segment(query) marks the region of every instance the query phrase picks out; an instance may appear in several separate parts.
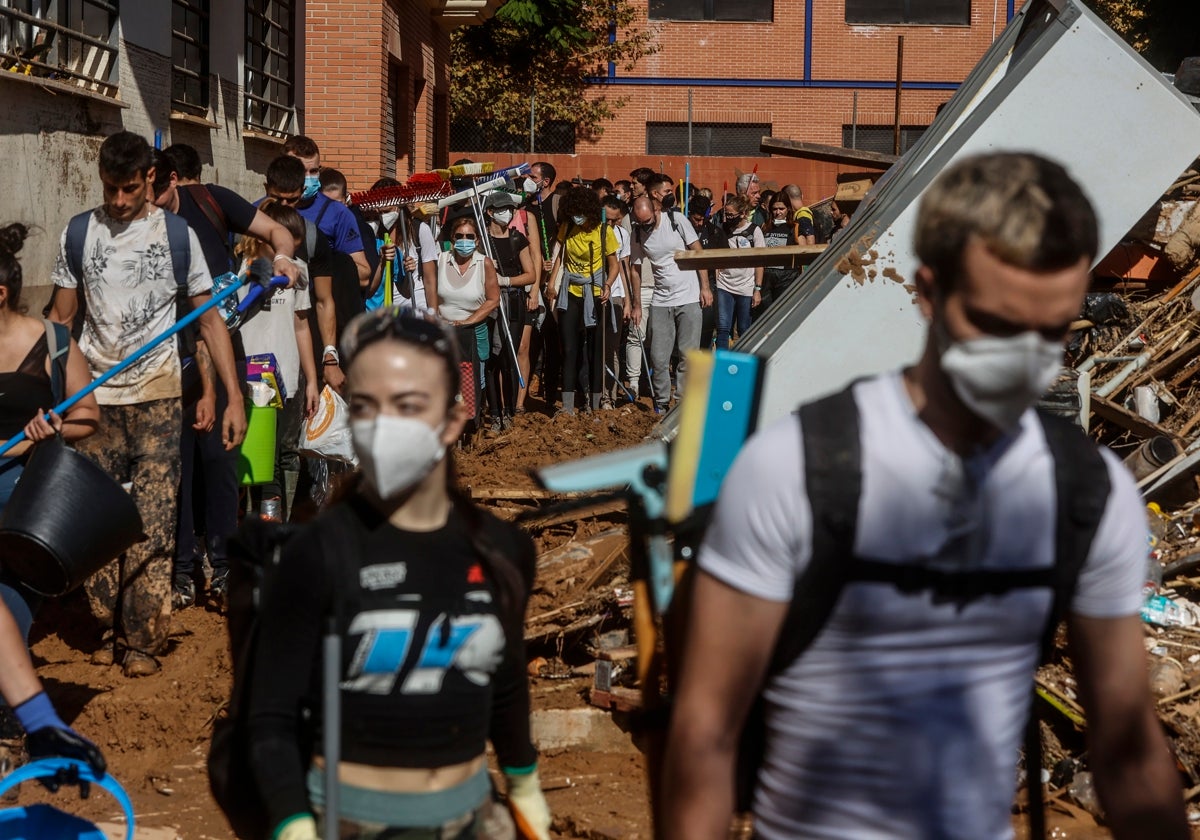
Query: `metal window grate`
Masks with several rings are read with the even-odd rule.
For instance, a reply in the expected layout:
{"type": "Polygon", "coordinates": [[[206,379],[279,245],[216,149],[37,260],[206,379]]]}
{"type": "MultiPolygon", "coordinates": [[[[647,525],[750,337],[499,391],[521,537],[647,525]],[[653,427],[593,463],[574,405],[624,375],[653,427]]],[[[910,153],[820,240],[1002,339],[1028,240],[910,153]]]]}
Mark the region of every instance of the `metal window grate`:
{"type": "Polygon", "coordinates": [[[880,24],[970,25],[971,0],[846,0],[845,19],[847,23],[880,24]]]}
{"type": "Polygon", "coordinates": [[[172,104],[179,109],[207,114],[209,105],[209,16],[210,0],[172,0],[172,104]]]}
{"type": "Polygon", "coordinates": [[[111,96],[116,96],[118,54],[116,36],[119,0],[0,0],[0,69],[63,82],[111,96]]]}
{"type": "MultiPolygon", "coordinates": [[[[894,154],[894,126],[860,125],[842,124],[842,144],[847,148],[854,148],[858,150],[890,155],[894,154]]],[[[918,142],[929,126],[901,126],[900,149],[902,154],[918,142]]]]}
{"type": "Polygon", "coordinates": [[[685,122],[647,122],[646,127],[646,154],[651,155],[739,156],[743,157],[766,156],[760,149],[761,138],[772,135],[772,124],[724,123],[691,123],[691,141],[689,150],[689,124],[685,122]]]}
{"type": "Polygon", "coordinates": [[[244,123],[251,130],[277,135],[291,134],[294,122],[294,67],[295,4],[293,0],[246,0],[246,35],[244,95],[245,107],[244,123]]]}
{"type": "Polygon", "coordinates": [[[650,20],[665,20],[688,21],[698,20],[721,21],[773,21],[773,0],[649,0],[648,11],[650,20]]]}

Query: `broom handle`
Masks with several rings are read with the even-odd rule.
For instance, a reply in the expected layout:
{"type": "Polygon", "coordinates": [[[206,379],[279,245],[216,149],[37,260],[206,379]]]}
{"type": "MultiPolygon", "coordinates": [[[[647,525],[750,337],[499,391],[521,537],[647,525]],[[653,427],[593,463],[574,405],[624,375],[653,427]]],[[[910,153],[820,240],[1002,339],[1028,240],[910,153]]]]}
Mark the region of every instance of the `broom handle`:
{"type": "MultiPolygon", "coordinates": [[[[239,282],[232,284],[214,295],[203,305],[194,309],[168,329],[142,346],[125,359],[53,408],[52,412],[61,415],[85,397],[140,360],[152,350],[200,318],[203,314],[217,306],[241,288],[245,281],[239,278],[239,282]]],[[[0,458],[18,444],[26,439],[23,429],[7,441],[0,449],[0,458]]],[[[48,413],[44,419],[50,420],[48,413]]]]}

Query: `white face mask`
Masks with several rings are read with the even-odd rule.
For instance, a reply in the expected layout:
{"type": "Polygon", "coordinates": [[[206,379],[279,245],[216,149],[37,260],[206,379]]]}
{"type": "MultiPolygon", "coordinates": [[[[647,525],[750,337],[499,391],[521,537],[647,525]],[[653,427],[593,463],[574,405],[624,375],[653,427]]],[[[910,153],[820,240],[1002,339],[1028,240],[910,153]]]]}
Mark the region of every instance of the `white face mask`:
{"type": "Polygon", "coordinates": [[[1064,347],[1061,342],[1048,340],[1038,333],[1031,331],[1008,337],[989,336],[954,342],[942,331],[939,341],[943,346],[939,363],[960,400],[975,414],[1005,432],[1013,432],[1018,428],[1021,415],[1042,396],[1058,376],[1063,362],[1064,347]]]}
{"type": "Polygon", "coordinates": [[[539,191],[538,185],[532,178],[526,177],[522,187],[524,193],[531,194],[535,193],[539,191]]]}
{"type": "Polygon", "coordinates": [[[399,219],[399,211],[388,211],[381,214],[381,220],[384,231],[391,231],[399,219]]]}
{"type": "Polygon", "coordinates": [[[440,440],[444,426],[434,429],[421,420],[389,415],[380,415],[370,420],[351,421],[352,442],[366,483],[374,489],[381,499],[388,500],[412,488],[426,477],[445,454],[445,447],[440,440]]]}
{"type": "Polygon", "coordinates": [[[507,227],[512,220],[513,216],[513,212],[510,208],[505,210],[496,210],[493,214],[493,218],[496,223],[502,227],[507,227]]]}

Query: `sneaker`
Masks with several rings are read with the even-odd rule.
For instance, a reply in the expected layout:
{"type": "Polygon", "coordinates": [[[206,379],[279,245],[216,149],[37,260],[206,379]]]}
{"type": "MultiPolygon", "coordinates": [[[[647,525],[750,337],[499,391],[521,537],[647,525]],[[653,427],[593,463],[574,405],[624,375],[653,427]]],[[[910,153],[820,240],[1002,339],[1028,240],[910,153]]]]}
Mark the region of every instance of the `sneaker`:
{"type": "Polygon", "coordinates": [[[601,398],[600,405],[601,410],[610,410],[614,409],[614,403],[611,397],[606,394],[601,398]]]}
{"type": "Polygon", "coordinates": [[[207,609],[224,614],[228,606],[228,569],[222,569],[214,572],[213,576],[209,583],[207,591],[207,609]]]}
{"type": "Polygon", "coordinates": [[[501,431],[507,431],[512,429],[514,421],[512,415],[504,415],[501,419],[501,431]]]}
{"type": "Polygon", "coordinates": [[[138,678],[157,674],[161,669],[159,662],[153,657],[138,651],[129,650],[124,657],[123,672],[127,678],[138,678]]]}
{"type": "Polygon", "coordinates": [[[491,433],[498,434],[503,430],[503,425],[500,418],[494,418],[488,428],[491,433]]]}
{"type": "Polygon", "coordinates": [[[663,402],[655,402],[655,411],[658,413],[667,413],[670,407],[669,403],[663,402]]]}
{"type": "Polygon", "coordinates": [[[172,609],[181,610],[194,605],[196,596],[194,582],[188,574],[176,573],[173,578],[172,597],[172,609]]]}

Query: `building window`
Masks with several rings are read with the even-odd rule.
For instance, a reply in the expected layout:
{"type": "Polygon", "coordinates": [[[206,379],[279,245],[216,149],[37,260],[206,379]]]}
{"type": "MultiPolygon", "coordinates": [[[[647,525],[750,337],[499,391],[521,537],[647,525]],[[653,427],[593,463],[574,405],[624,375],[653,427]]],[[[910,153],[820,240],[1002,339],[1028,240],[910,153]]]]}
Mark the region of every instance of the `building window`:
{"type": "Polygon", "coordinates": [[[965,25],[970,25],[970,0],[846,0],[846,12],[845,19],[847,23],[886,24],[965,25]]]}
{"type": "Polygon", "coordinates": [[[245,98],[245,125],[252,130],[280,135],[292,133],[294,117],[294,54],[295,0],[246,0],[245,98]]]}
{"type": "Polygon", "coordinates": [[[646,153],[650,155],[741,156],[766,156],[760,149],[761,138],[772,135],[771,124],[721,123],[691,123],[691,146],[689,147],[689,123],[648,122],[646,126],[646,153]]]}
{"type": "MultiPolygon", "coordinates": [[[[894,154],[894,126],[862,125],[855,126],[846,123],[842,127],[842,143],[843,147],[889,155],[894,154]]],[[[900,134],[900,149],[901,155],[918,142],[929,126],[902,126],[900,134]]]]}
{"type": "Polygon", "coordinates": [[[210,0],[172,0],[172,103],[175,108],[207,114],[209,102],[209,10],[210,0]]]}
{"type": "Polygon", "coordinates": [[[0,0],[0,69],[63,82],[112,96],[117,92],[117,51],[116,32],[119,0],[0,0]]]}
{"type": "Polygon", "coordinates": [[[655,20],[698,21],[764,21],[769,22],[773,20],[773,0],[649,0],[649,19],[655,20]]]}

